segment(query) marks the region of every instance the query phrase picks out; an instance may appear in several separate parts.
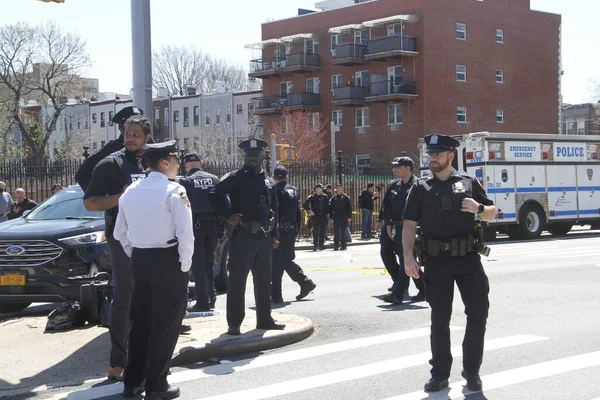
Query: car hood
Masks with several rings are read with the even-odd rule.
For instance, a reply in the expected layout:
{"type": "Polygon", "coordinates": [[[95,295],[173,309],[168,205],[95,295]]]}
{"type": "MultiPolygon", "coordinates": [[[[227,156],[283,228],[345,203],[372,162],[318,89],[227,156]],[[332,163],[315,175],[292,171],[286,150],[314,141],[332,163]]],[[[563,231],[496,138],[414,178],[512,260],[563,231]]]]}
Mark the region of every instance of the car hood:
{"type": "Polygon", "coordinates": [[[0,223],[0,239],[54,239],[77,235],[100,230],[104,230],[104,219],[92,220],[68,220],[64,219],[50,220],[28,220],[24,218],[12,220],[6,222],[0,223]]]}

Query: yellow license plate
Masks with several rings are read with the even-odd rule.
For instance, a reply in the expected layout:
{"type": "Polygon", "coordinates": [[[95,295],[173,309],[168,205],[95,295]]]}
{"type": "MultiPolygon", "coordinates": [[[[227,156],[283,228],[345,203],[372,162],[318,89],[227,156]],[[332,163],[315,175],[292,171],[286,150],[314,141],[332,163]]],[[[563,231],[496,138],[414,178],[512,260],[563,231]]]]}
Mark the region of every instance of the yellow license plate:
{"type": "Polygon", "coordinates": [[[0,286],[24,286],[25,284],[25,277],[24,275],[16,274],[8,274],[4,275],[0,275],[0,286]]]}

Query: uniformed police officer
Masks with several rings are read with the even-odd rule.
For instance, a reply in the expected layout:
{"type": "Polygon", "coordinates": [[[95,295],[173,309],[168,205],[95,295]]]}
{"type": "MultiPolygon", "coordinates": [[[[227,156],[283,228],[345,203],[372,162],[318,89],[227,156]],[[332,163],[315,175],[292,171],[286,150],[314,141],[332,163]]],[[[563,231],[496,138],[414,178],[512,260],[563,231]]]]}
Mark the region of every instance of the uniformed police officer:
{"type": "Polygon", "coordinates": [[[143,385],[145,380],[145,399],[170,399],[179,397],[180,388],[168,384],[167,377],[173,352],[177,342],[179,330],[186,310],[187,288],[194,249],[194,237],[191,206],[184,187],[172,181],[177,175],[179,163],[176,140],[146,145],[143,152],[151,171],[147,178],[131,184],[119,199],[119,211],[114,233],[115,239],[120,241],[125,253],[131,257],[134,280],[134,287],[131,302],[131,329],[129,335],[128,360],[124,376],[124,396],[132,397],[144,391],[143,385]]]}
{"type": "MultiPolygon", "coordinates": [[[[405,156],[395,158],[392,162],[394,174],[399,177],[394,184],[394,189],[388,189],[389,193],[386,198],[385,232],[381,233],[393,242],[393,251],[386,255],[392,260],[386,260],[392,271],[393,277],[395,284],[391,293],[383,297],[383,300],[395,304],[402,304],[405,292],[408,288],[411,279],[406,275],[404,267],[404,260],[402,244],[402,231],[403,225],[402,216],[405,206],[408,193],[410,189],[416,181],[416,177],[413,175],[414,163],[411,158],[405,156]],[[396,255],[398,258],[396,262],[396,255]]],[[[424,286],[421,278],[414,280],[419,293],[411,298],[411,301],[421,301],[425,300],[424,286]]]]}
{"type": "Polygon", "coordinates": [[[209,195],[209,199],[217,215],[236,227],[230,240],[229,276],[227,292],[227,309],[228,333],[232,335],[241,335],[240,327],[245,315],[245,291],[248,274],[252,270],[256,305],[257,329],[284,329],[286,325],[278,323],[271,318],[271,283],[272,249],[279,246],[277,220],[278,205],[273,181],[262,169],[267,142],[257,139],[249,139],[240,143],[239,147],[243,149],[245,163],[242,168],[224,177],[209,195]],[[230,206],[227,197],[229,196],[230,206]]]}
{"type": "Polygon", "coordinates": [[[348,236],[347,238],[346,230],[351,221],[352,213],[352,206],[350,198],[344,193],[342,185],[336,185],[336,193],[330,201],[330,211],[334,225],[334,251],[340,250],[346,250],[347,248],[348,236]]]}
{"type": "Polygon", "coordinates": [[[328,224],[329,204],[329,199],[327,195],[323,193],[323,185],[320,183],[316,185],[315,184],[314,193],[307,198],[303,204],[303,208],[307,211],[312,220],[313,242],[313,251],[321,250],[325,250],[325,236],[328,224]]]}
{"type": "Polygon", "coordinates": [[[479,391],[482,387],[479,371],[483,354],[485,329],[489,306],[488,296],[489,284],[477,251],[484,243],[478,243],[475,233],[475,216],[487,221],[494,219],[496,209],[477,179],[459,174],[451,167],[459,142],[449,136],[434,134],[425,138],[426,150],[429,155],[429,166],[434,175],[430,178],[423,178],[411,189],[404,213],[403,242],[406,274],[414,278],[419,278],[419,268],[413,253],[416,225],[420,224],[425,242],[425,270],[426,296],[431,308],[431,337],[432,359],[431,379],[425,386],[425,391],[438,391],[447,386],[452,362],[449,325],[452,309],[454,281],[458,287],[464,304],[467,321],[463,345],[463,375],[470,390],[479,391]]]}
{"type": "Polygon", "coordinates": [[[271,292],[271,296],[273,303],[283,303],[282,290],[282,277],[285,270],[292,280],[300,285],[300,292],[296,297],[297,301],[305,298],[310,292],[316,288],[316,284],[305,275],[302,269],[298,264],[294,262],[295,256],[295,241],[301,225],[301,212],[299,204],[299,194],[298,190],[287,182],[288,174],[287,168],[283,166],[277,166],[274,170],[273,178],[276,183],[275,188],[277,196],[279,209],[278,211],[279,219],[279,246],[273,250],[273,254],[271,292]]]}
{"type": "Polygon", "coordinates": [[[203,163],[197,153],[189,153],[184,155],[183,160],[186,176],[178,181],[185,188],[191,203],[194,222],[195,247],[192,264],[192,271],[195,283],[196,304],[189,310],[193,312],[202,312],[209,311],[214,308],[216,300],[216,293],[214,283],[214,253],[217,243],[219,232],[219,222],[208,199],[209,192],[214,189],[219,180],[217,176],[202,170],[203,163]]]}

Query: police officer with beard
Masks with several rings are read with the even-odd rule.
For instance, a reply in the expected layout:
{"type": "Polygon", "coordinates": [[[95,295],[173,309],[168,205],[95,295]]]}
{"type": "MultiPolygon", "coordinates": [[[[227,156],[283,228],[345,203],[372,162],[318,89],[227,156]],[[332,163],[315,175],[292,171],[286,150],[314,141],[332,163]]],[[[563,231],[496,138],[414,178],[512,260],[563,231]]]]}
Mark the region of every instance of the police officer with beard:
{"type": "Polygon", "coordinates": [[[273,178],[276,183],[275,188],[277,196],[279,208],[279,236],[280,244],[273,252],[272,278],[271,289],[271,296],[273,303],[283,303],[282,290],[282,277],[285,270],[292,280],[300,285],[300,292],[296,297],[297,301],[305,298],[310,292],[316,288],[316,284],[305,275],[301,267],[294,262],[295,256],[295,242],[301,223],[301,212],[299,204],[299,194],[298,190],[287,182],[288,172],[284,166],[278,166],[274,169],[273,178]]]}
{"type": "Polygon", "coordinates": [[[474,391],[480,391],[482,387],[479,371],[482,360],[489,305],[489,284],[478,253],[482,248],[475,231],[475,215],[488,222],[495,217],[496,209],[478,180],[458,173],[452,165],[459,142],[448,135],[432,134],[425,137],[426,151],[429,155],[429,167],[434,176],[420,179],[410,192],[403,216],[403,243],[406,274],[414,278],[419,278],[419,268],[413,253],[417,222],[420,226],[425,243],[424,274],[427,299],[431,308],[431,378],[425,385],[425,391],[438,391],[447,386],[451,370],[452,360],[449,324],[451,316],[455,281],[458,286],[465,309],[467,320],[463,344],[463,367],[462,376],[467,380],[467,388],[474,391]]]}
{"type": "Polygon", "coordinates": [[[193,261],[191,267],[195,283],[196,304],[188,311],[195,312],[205,312],[215,308],[216,292],[214,284],[214,253],[217,243],[219,232],[219,221],[208,199],[209,194],[219,182],[218,177],[201,169],[203,164],[197,153],[189,153],[184,155],[183,160],[186,176],[178,181],[185,188],[191,203],[194,223],[194,234],[195,240],[193,261]]]}
{"type": "Polygon", "coordinates": [[[319,182],[314,189],[315,193],[309,196],[304,202],[303,207],[308,213],[312,220],[313,240],[313,251],[321,250],[325,250],[325,236],[328,224],[329,206],[329,199],[327,195],[323,193],[323,185],[319,182]]]}

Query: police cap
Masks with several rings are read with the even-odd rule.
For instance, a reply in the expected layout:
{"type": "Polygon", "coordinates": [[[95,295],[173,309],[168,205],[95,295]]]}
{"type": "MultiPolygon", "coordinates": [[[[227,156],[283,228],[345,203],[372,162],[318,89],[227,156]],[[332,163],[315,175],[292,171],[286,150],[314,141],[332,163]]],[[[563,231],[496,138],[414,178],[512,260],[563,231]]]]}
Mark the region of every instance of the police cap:
{"type": "Polygon", "coordinates": [[[315,185],[314,189],[319,188],[323,189],[324,188],[323,184],[319,183],[315,185]]]}
{"type": "Polygon", "coordinates": [[[394,166],[408,166],[412,168],[414,168],[414,162],[410,157],[405,156],[401,157],[395,157],[391,163],[394,166]]]}
{"type": "Polygon", "coordinates": [[[288,171],[286,167],[284,166],[278,165],[280,166],[275,167],[274,171],[273,176],[279,178],[286,178],[288,174],[288,171]]]}
{"type": "Polygon", "coordinates": [[[112,122],[118,124],[123,124],[130,117],[136,115],[143,115],[143,110],[138,107],[134,106],[130,106],[122,109],[117,113],[116,113],[112,119],[112,122]]]}
{"type": "Polygon", "coordinates": [[[461,144],[455,139],[449,136],[441,134],[432,134],[425,137],[426,147],[426,153],[440,153],[444,152],[451,151],[456,148],[461,144]]]}
{"type": "Polygon", "coordinates": [[[144,153],[144,157],[151,158],[162,158],[170,156],[178,157],[179,154],[177,150],[176,144],[176,140],[172,140],[164,142],[149,144],[144,145],[142,149],[144,153]]]}
{"type": "Polygon", "coordinates": [[[202,161],[200,157],[197,153],[193,152],[192,153],[188,153],[183,156],[183,161],[184,163],[189,162],[200,162],[202,161]]]}
{"type": "Polygon", "coordinates": [[[243,141],[239,144],[239,148],[241,148],[245,153],[250,154],[262,154],[268,146],[268,144],[266,141],[258,139],[249,139],[243,141]]]}

